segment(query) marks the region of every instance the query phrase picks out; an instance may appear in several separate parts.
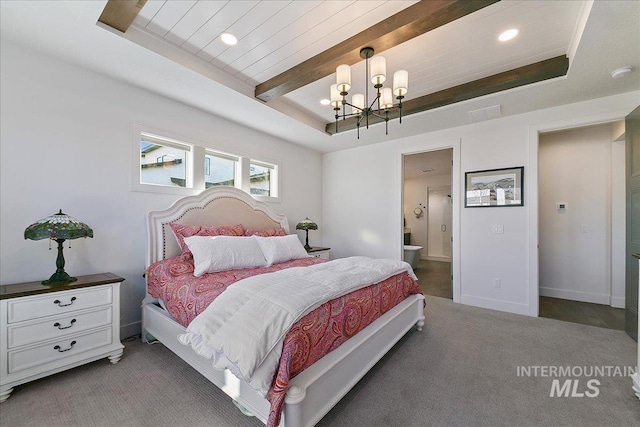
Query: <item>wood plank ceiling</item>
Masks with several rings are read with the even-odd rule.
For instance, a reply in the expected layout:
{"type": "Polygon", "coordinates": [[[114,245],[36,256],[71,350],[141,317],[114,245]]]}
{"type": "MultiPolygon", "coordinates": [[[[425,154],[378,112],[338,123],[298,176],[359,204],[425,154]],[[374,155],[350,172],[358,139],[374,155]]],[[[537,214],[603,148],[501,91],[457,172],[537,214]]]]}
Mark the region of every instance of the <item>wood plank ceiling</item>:
{"type": "MultiPolygon", "coordinates": [[[[320,98],[328,98],[329,86],[334,80],[335,66],[344,63],[352,65],[353,93],[364,93],[364,62],[358,54],[363,46],[373,46],[378,54],[385,51],[389,79],[396,69],[408,69],[410,77],[410,88],[401,113],[405,116],[469,99],[565,75],[569,66],[568,54],[576,36],[575,32],[584,1],[547,2],[543,1],[455,0],[429,1],[309,1],[109,0],[100,21],[119,30],[139,11],[133,22],[134,26],[186,51],[219,70],[255,87],[255,97],[266,102],[280,97],[298,110],[326,124],[326,133],[336,133],[333,108],[319,105],[320,98]],[[505,44],[496,41],[497,34],[509,28],[519,28],[519,40],[505,44]],[[233,33],[240,40],[236,46],[227,46],[219,39],[222,32],[233,33]]],[[[339,122],[339,131],[356,128],[356,118],[339,122]]],[[[389,117],[398,116],[395,108],[389,117]]]]}

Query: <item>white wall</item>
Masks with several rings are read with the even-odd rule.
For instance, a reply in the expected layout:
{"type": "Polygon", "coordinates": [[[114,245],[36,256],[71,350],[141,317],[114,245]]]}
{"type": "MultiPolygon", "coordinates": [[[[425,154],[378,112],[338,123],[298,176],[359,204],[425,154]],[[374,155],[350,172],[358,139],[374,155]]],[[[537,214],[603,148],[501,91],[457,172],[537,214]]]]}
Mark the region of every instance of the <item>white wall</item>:
{"type": "Polygon", "coordinates": [[[167,207],[180,196],[131,191],[132,143],[131,125],[135,122],[186,136],[223,151],[278,161],[281,168],[281,202],[274,207],[288,216],[292,231],[300,219],[308,216],[318,223],[319,229],[309,238],[316,246],[322,242],[321,179],[321,155],[297,145],[291,144],[157,95],[76,67],[5,41],[1,47],[1,92],[0,235],[0,283],[7,284],[46,279],[55,271],[55,251],[48,251],[48,242],[24,240],[23,233],[28,224],[61,210],[93,227],[95,238],[73,240],[70,249],[65,247],[66,270],[71,276],[110,271],[127,279],[121,289],[123,336],[139,331],[140,303],[145,293],[143,274],[146,245],[145,217],[148,211],[167,207]]]}
{"type": "Polygon", "coordinates": [[[427,189],[430,187],[437,187],[451,185],[451,175],[436,175],[436,176],[420,178],[412,178],[404,180],[404,213],[406,220],[406,226],[411,228],[411,244],[421,246],[424,248],[421,253],[421,259],[427,259],[428,237],[427,227],[428,217],[427,209],[423,209],[424,215],[417,219],[412,211],[421,204],[427,206],[427,189]]]}
{"type": "MultiPolygon", "coordinates": [[[[611,214],[611,123],[543,134],[539,141],[539,189],[540,295],[609,305],[611,301],[611,214]],[[555,205],[560,202],[567,204],[567,209],[559,211],[555,205]]],[[[615,168],[624,169],[623,161],[615,168]]]]}
{"type": "Polygon", "coordinates": [[[611,306],[619,308],[625,308],[626,268],[626,186],[625,121],[612,123],[611,167],[612,171],[611,180],[611,198],[612,202],[611,211],[611,306]]]}
{"type": "MultiPolygon", "coordinates": [[[[467,304],[524,314],[537,315],[537,264],[537,132],[623,117],[637,105],[640,95],[637,91],[624,94],[528,113],[353,149],[325,154],[323,158],[323,198],[324,244],[332,247],[332,255],[345,256],[356,254],[401,259],[401,175],[399,158],[403,152],[418,152],[450,145],[447,141],[460,140],[459,159],[454,149],[454,162],[460,162],[460,175],[453,180],[464,178],[464,172],[524,165],[524,206],[504,208],[462,208],[463,203],[454,204],[454,228],[456,212],[460,215],[460,230],[453,229],[460,237],[460,301],[467,304]],[[504,225],[504,234],[492,234],[492,225],[504,225]],[[493,278],[501,278],[501,288],[493,287],[493,278]]],[[[462,200],[464,185],[455,198],[462,200]]],[[[421,120],[420,114],[406,120],[421,120]]],[[[454,245],[454,276],[456,250],[454,245]]]]}

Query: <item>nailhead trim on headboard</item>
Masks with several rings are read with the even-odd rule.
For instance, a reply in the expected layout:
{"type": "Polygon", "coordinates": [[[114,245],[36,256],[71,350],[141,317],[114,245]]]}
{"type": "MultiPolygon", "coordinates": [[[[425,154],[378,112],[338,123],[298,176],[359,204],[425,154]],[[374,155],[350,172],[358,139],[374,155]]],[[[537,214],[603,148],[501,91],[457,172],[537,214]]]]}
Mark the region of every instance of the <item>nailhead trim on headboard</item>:
{"type": "MultiPolygon", "coordinates": [[[[271,206],[256,200],[250,195],[239,189],[228,187],[213,187],[193,196],[186,196],[178,200],[168,209],[149,212],[147,222],[154,228],[150,229],[150,246],[147,252],[147,262],[151,263],[167,257],[169,249],[174,252],[174,244],[168,240],[173,237],[169,237],[170,232],[166,230],[171,222],[181,222],[185,216],[189,216],[189,212],[195,209],[211,209],[212,220],[207,222],[217,223],[216,218],[219,212],[227,219],[234,218],[235,214],[234,210],[229,211],[226,207],[225,200],[243,203],[257,215],[264,215],[264,220],[256,218],[256,222],[261,223],[270,221],[283,227],[288,230],[288,224],[286,216],[273,210],[271,206]],[[209,204],[215,202],[222,202],[222,210],[208,208],[209,204]],[[163,239],[161,247],[157,241],[158,237],[163,239]]],[[[251,223],[254,217],[251,213],[246,213],[251,223]]],[[[202,214],[196,214],[195,217],[202,218],[202,214]]],[[[209,210],[204,215],[209,216],[209,210]]]]}
{"type": "MultiPolygon", "coordinates": [[[[166,257],[166,230],[165,226],[171,222],[166,222],[168,223],[162,223],[162,231],[163,245],[163,249],[162,258],[165,259],[166,257]]],[[[179,217],[175,218],[172,222],[179,220],[188,212],[195,209],[204,209],[211,203],[215,200],[221,200],[219,199],[214,199],[210,201],[205,205],[201,207],[195,207],[189,208],[182,213],[179,217]]],[[[242,201],[241,200],[237,198],[232,198],[238,200],[242,201]]],[[[226,198],[230,198],[232,197],[228,197],[226,198]]]]}

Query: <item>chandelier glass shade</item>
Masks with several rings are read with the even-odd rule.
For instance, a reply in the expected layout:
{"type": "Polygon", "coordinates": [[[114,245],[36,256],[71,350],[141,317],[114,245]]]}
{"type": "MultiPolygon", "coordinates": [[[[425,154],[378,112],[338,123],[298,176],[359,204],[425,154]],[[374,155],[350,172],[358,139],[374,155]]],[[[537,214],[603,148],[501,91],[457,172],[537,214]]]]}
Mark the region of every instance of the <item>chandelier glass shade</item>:
{"type": "Polygon", "coordinates": [[[404,70],[396,71],[393,76],[393,87],[383,87],[387,75],[386,70],[386,58],[380,55],[374,56],[374,48],[366,47],[360,50],[360,56],[366,61],[366,76],[368,76],[376,91],[373,101],[369,105],[369,83],[365,83],[365,94],[353,94],[349,103],[346,98],[351,88],[351,69],[349,65],[339,65],[336,69],[336,83],[330,86],[330,101],[335,113],[335,131],[338,132],[340,116],[344,120],[351,117],[357,117],[356,123],[358,140],[360,126],[364,123],[367,128],[369,127],[369,118],[372,116],[385,121],[385,132],[388,136],[388,129],[389,113],[391,109],[398,108],[399,123],[402,123],[402,100],[408,92],[408,72],[404,70]],[[394,106],[394,97],[398,100],[398,104],[394,106]],[[346,106],[350,106],[350,113],[346,112],[346,106]]]}

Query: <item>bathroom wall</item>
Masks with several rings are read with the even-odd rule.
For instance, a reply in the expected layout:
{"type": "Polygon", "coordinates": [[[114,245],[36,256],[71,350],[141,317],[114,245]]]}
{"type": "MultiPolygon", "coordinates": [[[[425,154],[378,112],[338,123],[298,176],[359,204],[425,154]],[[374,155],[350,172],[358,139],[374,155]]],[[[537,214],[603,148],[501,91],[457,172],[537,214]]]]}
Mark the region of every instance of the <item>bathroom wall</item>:
{"type": "MultiPolygon", "coordinates": [[[[404,182],[404,192],[403,209],[405,221],[405,227],[411,229],[411,245],[421,246],[424,248],[421,252],[421,259],[427,259],[428,237],[428,231],[427,192],[429,187],[433,187],[450,186],[452,182],[451,168],[440,165],[435,172],[428,172],[416,177],[414,172],[406,171],[404,182]],[[417,218],[414,213],[415,207],[420,207],[423,211],[423,215],[417,218]]],[[[430,169],[433,164],[432,159],[439,158],[442,163],[442,153],[422,153],[405,156],[405,163],[418,158],[424,162],[424,169],[430,169]]],[[[446,161],[450,163],[450,159],[446,161]]]]}

